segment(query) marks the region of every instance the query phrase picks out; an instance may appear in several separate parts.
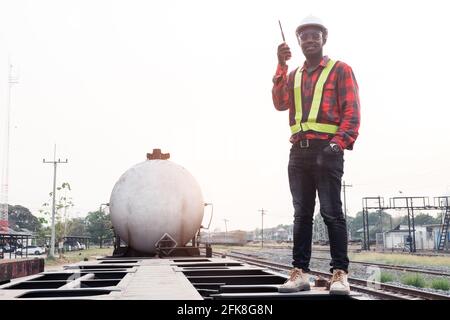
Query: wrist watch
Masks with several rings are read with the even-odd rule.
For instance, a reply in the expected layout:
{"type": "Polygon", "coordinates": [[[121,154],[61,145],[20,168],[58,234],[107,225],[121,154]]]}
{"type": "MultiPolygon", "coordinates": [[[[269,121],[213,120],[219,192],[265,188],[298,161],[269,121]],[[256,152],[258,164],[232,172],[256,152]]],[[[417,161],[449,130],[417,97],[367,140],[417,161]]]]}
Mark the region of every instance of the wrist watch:
{"type": "Polygon", "coordinates": [[[337,153],[341,151],[341,149],[339,145],[335,143],[330,143],[330,146],[332,151],[337,153]]]}

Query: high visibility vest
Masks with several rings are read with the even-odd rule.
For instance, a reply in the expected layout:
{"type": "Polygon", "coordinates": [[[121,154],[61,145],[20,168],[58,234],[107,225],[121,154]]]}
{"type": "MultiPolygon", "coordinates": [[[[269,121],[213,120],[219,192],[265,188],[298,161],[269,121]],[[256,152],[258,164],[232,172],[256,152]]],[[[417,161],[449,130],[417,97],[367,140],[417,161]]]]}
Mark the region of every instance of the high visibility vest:
{"type": "Polygon", "coordinates": [[[291,133],[294,134],[303,131],[313,131],[325,133],[334,134],[337,132],[339,126],[330,124],[317,123],[317,118],[321,104],[323,91],[325,83],[332,69],[336,62],[331,60],[329,60],[326,66],[322,71],[316,83],[311,108],[306,122],[302,122],[302,97],[301,93],[302,77],[302,71],[300,67],[296,71],[294,82],[295,119],[295,124],[291,126],[291,133]]]}

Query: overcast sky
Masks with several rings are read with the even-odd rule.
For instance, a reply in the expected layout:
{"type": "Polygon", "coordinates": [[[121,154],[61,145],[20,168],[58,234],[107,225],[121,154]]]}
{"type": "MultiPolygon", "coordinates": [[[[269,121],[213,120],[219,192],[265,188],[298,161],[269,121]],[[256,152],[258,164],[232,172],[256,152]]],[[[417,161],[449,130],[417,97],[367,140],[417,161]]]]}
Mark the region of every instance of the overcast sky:
{"type": "Polygon", "coordinates": [[[126,170],[145,159],[146,153],[157,147],[171,154],[171,159],[191,172],[201,186],[205,201],[214,203],[214,227],[224,228],[223,219],[228,219],[228,229],[252,229],[260,226],[260,208],[266,209],[265,226],[292,223],[293,210],[287,175],[290,131],[287,112],[275,111],[271,100],[272,77],[276,68],[276,49],[281,40],[278,19],[282,22],[287,41],[294,54],[289,66],[291,70],[304,61],[293,31],[305,15],[313,14],[321,17],[330,31],[324,53],[351,66],[359,83],[362,115],[360,134],[353,151],[346,152],[344,181],[354,186],[347,193],[348,214],[354,215],[361,210],[361,198],[365,196],[397,197],[402,190],[403,195],[435,197],[450,193],[449,95],[448,88],[450,46],[446,38],[450,25],[445,1],[229,1],[124,1],[0,0],[0,100],[2,130],[7,98],[8,56],[12,62],[20,83],[12,87],[10,156],[9,203],[24,205],[37,214],[52,188],[53,168],[41,159],[53,159],[53,145],[57,143],[57,158],[68,159],[69,163],[58,166],[58,183],[70,182],[75,206],[71,216],[83,216],[108,201],[114,184],[126,170]]]}

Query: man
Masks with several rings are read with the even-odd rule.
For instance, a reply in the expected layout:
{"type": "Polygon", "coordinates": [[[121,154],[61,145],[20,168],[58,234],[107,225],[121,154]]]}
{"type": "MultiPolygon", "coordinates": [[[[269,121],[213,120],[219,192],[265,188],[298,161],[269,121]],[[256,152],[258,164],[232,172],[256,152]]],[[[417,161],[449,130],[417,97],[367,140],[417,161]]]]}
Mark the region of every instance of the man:
{"type": "Polygon", "coordinates": [[[304,65],[287,74],[288,67],[286,63],[291,57],[290,49],[285,42],[278,46],[278,66],[273,81],[274,85],[272,92],[274,105],[277,110],[289,110],[289,122],[291,129],[291,146],[288,170],[289,182],[295,211],[294,216],[294,225],[293,268],[287,281],[279,287],[279,292],[295,292],[301,290],[310,290],[308,271],[311,254],[313,216],[317,191],[320,203],[320,212],[328,229],[330,243],[332,279],[330,289],[330,294],[350,294],[347,278],[349,261],[347,253],[347,230],[340,196],[343,171],[343,157],[345,149],[351,150],[357,137],[360,123],[360,107],[357,83],[351,68],[343,62],[332,60],[323,54],[323,47],[327,41],[328,31],[320,19],[310,16],[303,20],[296,30],[297,39],[306,59],[304,65]]]}

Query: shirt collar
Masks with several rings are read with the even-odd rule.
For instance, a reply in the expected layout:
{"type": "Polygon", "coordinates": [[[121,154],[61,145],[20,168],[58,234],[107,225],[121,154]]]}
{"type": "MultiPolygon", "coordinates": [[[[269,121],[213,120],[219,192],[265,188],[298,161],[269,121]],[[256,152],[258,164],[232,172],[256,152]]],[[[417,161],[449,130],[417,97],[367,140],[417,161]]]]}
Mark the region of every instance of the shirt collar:
{"type": "MultiPolygon", "coordinates": [[[[322,59],[320,63],[319,62],[319,66],[324,68],[326,67],[329,60],[330,60],[328,56],[326,54],[322,59]]],[[[301,69],[301,71],[304,71],[307,67],[307,62],[306,59],[301,69]]]]}

